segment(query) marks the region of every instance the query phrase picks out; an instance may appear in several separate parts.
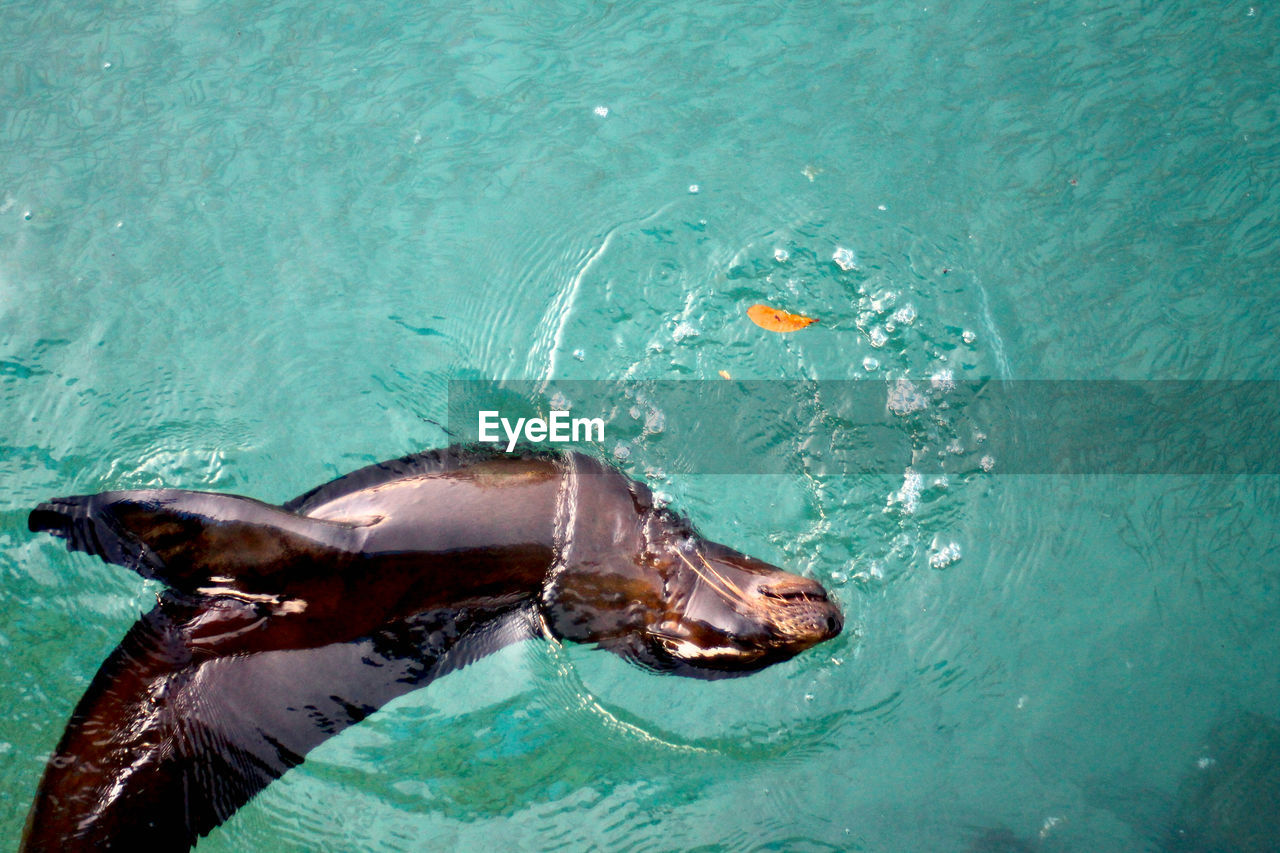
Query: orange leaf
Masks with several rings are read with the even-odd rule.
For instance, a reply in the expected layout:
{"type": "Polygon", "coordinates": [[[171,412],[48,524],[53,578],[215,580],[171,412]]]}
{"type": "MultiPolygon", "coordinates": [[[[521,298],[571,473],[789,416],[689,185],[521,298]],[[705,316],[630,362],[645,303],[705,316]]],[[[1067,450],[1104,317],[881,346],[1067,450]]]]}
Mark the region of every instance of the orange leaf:
{"type": "Polygon", "coordinates": [[[759,326],[770,331],[782,333],[796,331],[816,322],[815,318],[790,313],[761,304],[757,304],[750,307],[747,311],[748,317],[759,326]]]}

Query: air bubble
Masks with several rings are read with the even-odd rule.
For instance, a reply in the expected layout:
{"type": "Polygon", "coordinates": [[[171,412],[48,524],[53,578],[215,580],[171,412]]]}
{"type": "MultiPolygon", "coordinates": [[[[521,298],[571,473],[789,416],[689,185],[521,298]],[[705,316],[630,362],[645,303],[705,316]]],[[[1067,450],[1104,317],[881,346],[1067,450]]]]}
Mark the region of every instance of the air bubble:
{"type": "Polygon", "coordinates": [[[929,563],[932,568],[937,569],[945,568],[957,562],[961,557],[961,550],[959,544],[953,541],[939,547],[936,539],[933,547],[929,556],[929,563]]]}
{"type": "Polygon", "coordinates": [[[856,269],[858,265],[858,260],[856,254],[853,250],[843,247],[838,247],[833,254],[832,259],[842,270],[849,271],[856,269]]]}
{"type": "Polygon", "coordinates": [[[923,485],[923,476],[911,468],[907,468],[904,472],[904,479],[902,488],[889,496],[890,505],[896,503],[901,505],[905,513],[909,515],[914,514],[918,507],[923,485]]]}
{"type": "Polygon", "coordinates": [[[898,296],[897,292],[889,291],[884,291],[877,294],[871,298],[870,303],[872,309],[877,312],[883,312],[887,310],[895,304],[898,296]]]}
{"type": "Polygon", "coordinates": [[[929,405],[928,400],[910,380],[903,378],[897,381],[888,391],[887,406],[895,415],[902,416],[927,409],[929,405]]]}
{"type": "Polygon", "coordinates": [[[651,409],[645,414],[644,425],[644,430],[646,434],[655,434],[663,432],[665,428],[665,415],[660,411],[656,409],[651,409]]]}
{"type": "Polygon", "coordinates": [[[697,328],[686,322],[681,322],[675,328],[672,333],[673,340],[677,343],[688,337],[697,337],[700,333],[697,328]]]}

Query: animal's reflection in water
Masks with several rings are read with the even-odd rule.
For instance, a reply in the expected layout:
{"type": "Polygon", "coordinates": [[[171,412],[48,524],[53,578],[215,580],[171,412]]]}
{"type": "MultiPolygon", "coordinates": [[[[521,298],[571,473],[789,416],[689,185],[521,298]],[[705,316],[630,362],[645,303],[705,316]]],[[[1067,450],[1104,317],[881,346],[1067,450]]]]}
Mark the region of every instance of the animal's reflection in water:
{"type": "Polygon", "coordinates": [[[31,512],[29,527],[67,539],[67,545],[163,581],[169,588],[106,660],[77,707],[48,766],[28,821],[26,849],[186,849],[321,743],[395,698],[511,643],[541,635],[601,646],[651,669],[704,678],[750,673],[839,634],[843,617],[819,584],[701,538],[682,517],[654,505],[650,490],[583,454],[504,456],[452,447],[361,469],[277,507],[238,496],[171,490],[116,492],[53,500],[31,512]]]}

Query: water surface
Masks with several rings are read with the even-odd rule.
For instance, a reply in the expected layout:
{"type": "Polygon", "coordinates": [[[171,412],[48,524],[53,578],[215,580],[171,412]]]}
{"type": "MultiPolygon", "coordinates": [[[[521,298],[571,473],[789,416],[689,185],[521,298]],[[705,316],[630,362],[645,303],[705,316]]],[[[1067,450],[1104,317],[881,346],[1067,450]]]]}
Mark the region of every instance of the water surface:
{"type": "MultiPolygon", "coordinates": [[[[155,592],[135,576],[29,535],[25,512],[49,496],[161,484],[282,500],[361,464],[443,444],[449,379],[828,380],[961,378],[1276,380],[1280,75],[1275,10],[1245,3],[886,3],[232,4],[192,1],[155,4],[6,3],[0,35],[0,639],[0,839],[15,845],[44,760],[93,672],[155,592]],[[792,336],[769,335],[744,318],[755,301],[820,318],[792,336]]],[[[1159,850],[1189,785],[1227,756],[1209,754],[1213,726],[1251,711],[1275,719],[1280,496],[1275,477],[1023,475],[996,467],[948,477],[889,461],[864,477],[701,474],[694,463],[656,471],[651,456],[681,437],[658,431],[619,463],[664,492],[713,538],[818,578],[836,591],[850,626],[839,640],[750,679],[708,684],[652,676],[590,649],[523,644],[408,697],[323,747],[202,843],[200,849],[731,849],[957,850],[1005,831],[1042,850],[1159,850]]]]}

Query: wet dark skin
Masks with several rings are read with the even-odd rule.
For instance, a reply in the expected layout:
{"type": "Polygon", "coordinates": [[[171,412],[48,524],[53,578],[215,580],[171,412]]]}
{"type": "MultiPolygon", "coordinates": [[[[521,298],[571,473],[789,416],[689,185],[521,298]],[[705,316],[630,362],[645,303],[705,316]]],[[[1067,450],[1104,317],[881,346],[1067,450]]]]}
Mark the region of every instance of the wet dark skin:
{"type": "Polygon", "coordinates": [[[703,678],[745,674],[786,659],[839,633],[843,617],[819,584],[701,538],[684,518],[655,505],[649,489],[583,454],[510,456],[452,448],[369,466],[276,507],[239,496],[172,490],[116,492],[50,501],[31,512],[29,527],[66,539],[67,545],[163,581],[168,588],[103,664],[77,707],[45,771],[24,836],[24,850],[187,849],[318,745],[398,696],[513,642],[538,636],[596,644],[650,669],[703,678]]]}

